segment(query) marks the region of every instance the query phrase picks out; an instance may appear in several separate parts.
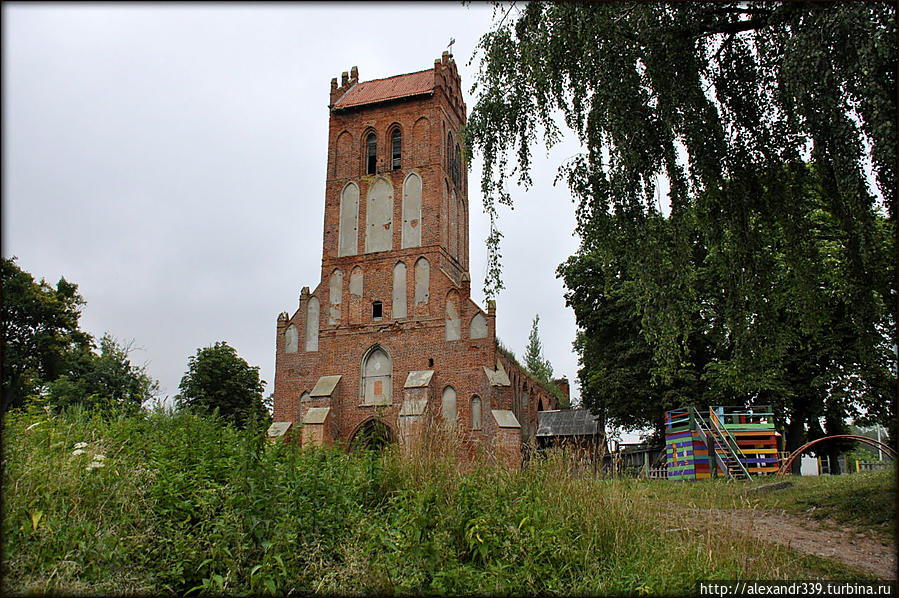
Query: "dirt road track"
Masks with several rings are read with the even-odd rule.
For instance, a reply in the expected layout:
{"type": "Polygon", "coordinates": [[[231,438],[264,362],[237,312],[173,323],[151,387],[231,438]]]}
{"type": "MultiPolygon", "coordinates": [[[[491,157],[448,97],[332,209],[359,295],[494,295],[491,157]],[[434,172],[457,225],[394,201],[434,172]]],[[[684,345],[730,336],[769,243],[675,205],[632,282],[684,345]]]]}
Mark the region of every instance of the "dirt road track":
{"type": "Polygon", "coordinates": [[[872,533],[860,533],[849,528],[835,525],[824,525],[813,519],[776,511],[737,509],[692,509],[693,513],[703,513],[725,522],[735,530],[787,546],[800,552],[834,560],[869,573],[882,579],[895,580],[897,576],[897,557],[895,541],[887,546],[872,533]]]}

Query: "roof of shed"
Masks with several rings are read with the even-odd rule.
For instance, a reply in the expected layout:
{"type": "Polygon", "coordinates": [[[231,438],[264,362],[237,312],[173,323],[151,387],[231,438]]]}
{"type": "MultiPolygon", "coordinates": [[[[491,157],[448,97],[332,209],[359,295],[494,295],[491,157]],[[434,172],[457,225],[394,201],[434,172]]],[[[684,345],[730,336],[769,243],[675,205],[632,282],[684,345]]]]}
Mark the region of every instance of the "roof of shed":
{"type": "Polygon", "coordinates": [[[434,86],[434,69],[428,69],[422,71],[358,83],[354,85],[339,99],[334,104],[333,109],[341,109],[386,101],[433,92],[434,86]]]}
{"type": "Polygon", "coordinates": [[[565,410],[538,411],[538,421],[537,436],[590,436],[595,435],[600,436],[603,432],[597,421],[597,417],[588,410],[584,409],[569,409],[565,410]]]}

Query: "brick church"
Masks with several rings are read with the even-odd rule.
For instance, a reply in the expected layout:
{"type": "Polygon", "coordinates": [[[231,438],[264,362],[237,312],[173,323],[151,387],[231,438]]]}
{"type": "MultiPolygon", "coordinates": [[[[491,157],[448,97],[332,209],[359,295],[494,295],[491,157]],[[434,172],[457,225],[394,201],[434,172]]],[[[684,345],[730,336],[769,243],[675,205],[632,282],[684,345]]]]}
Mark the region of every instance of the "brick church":
{"type": "Polygon", "coordinates": [[[511,466],[521,461],[522,448],[535,438],[538,411],[559,408],[556,399],[498,348],[495,333],[495,303],[489,301],[486,312],[470,299],[468,180],[458,135],[467,118],[456,64],[446,51],[430,69],[362,83],[355,67],[330,83],[330,115],[321,279],[314,289],[302,288],[298,309],[292,316],[285,312],[278,316],[273,418],[284,430],[294,425],[304,445],[392,442],[411,447],[429,421],[455,429],[464,450],[499,456],[511,466]]]}

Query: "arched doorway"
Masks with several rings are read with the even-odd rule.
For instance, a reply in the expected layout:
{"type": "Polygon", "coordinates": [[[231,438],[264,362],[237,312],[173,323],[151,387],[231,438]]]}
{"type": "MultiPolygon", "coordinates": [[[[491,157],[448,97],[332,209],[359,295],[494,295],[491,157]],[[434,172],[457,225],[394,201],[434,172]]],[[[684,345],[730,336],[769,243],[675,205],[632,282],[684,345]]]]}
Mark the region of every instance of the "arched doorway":
{"type": "Polygon", "coordinates": [[[395,441],[395,437],[389,426],[382,421],[375,418],[371,418],[361,424],[350,440],[349,448],[351,451],[362,450],[374,450],[379,451],[395,441]]]}

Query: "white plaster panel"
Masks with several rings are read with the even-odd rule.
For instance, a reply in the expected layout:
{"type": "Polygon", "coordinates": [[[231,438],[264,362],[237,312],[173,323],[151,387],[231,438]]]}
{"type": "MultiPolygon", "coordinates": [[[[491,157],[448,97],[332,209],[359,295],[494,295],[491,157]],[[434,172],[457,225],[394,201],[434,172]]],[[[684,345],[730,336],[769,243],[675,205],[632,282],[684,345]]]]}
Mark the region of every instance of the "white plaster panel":
{"type": "Polygon", "coordinates": [[[415,173],[410,173],[404,182],[403,205],[402,248],[421,246],[421,231],[422,225],[421,221],[422,203],[422,179],[415,173]]]}
{"type": "Polygon", "coordinates": [[[458,300],[456,294],[453,293],[447,298],[445,319],[446,321],[446,341],[460,340],[461,336],[461,321],[458,310],[458,300]]]}
{"type": "Polygon", "coordinates": [[[377,179],[369,190],[367,205],[366,253],[392,250],[392,242],[393,190],[392,184],[384,179],[377,179]]]}
{"type": "Polygon", "coordinates": [[[320,304],[318,297],[312,296],[308,299],[306,318],[305,351],[318,351],[320,304]]]}
{"type": "Polygon", "coordinates": [[[475,395],[471,400],[471,407],[470,411],[471,415],[471,426],[472,430],[478,430],[482,429],[482,418],[481,399],[475,395]]]}
{"type": "Polygon", "coordinates": [[[354,183],[350,183],[344,189],[342,193],[340,204],[339,241],[338,256],[343,256],[356,255],[358,250],[358,220],[359,202],[360,194],[358,186],[354,183]]]}
{"type": "Polygon", "coordinates": [[[455,426],[457,422],[457,396],[455,390],[450,386],[448,386],[443,390],[441,404],[441,412],[443,420],[449,425],[455,426]]]}
{"type": "Polygon", "coordinates": [[[392,306],[392,319],[398,319],[407,317],[406,277],[406,267],[404,262],[400,261],[394,266],[393,273],[392,306]]]}
{"type": "Polygon", "coordinates": [[[341,318],[342,288],[343,284],[343,272],[338,269],[331,273],[329,284],[329,316],[328,323],[331,325],[337,324],[341,318]]]}
{"type": "Polygon", "coordinates": [[[416,315],[427,315],[428,311],[429,295],[429,262],[423,257],[417,260],[414,267],[415,285],[415,293],[414,302],[416,315]]]}
{"type": "Polygon", "coordinates": [[[486,317],[483,314],[479,313],[471,320],[470,326],[469,337],[472,339],[486,338],[488,334],[488,325],[486,317]]]}
{"type": "Polygon", "coordinates": [[[362,269],[357,266],[352,270],[349,285],[349,290],[350,294],[357,297],[361,297],[363,293],[363,274],[362,269]]]}
{"type": "Polygon", "coordinates": [[[298,330],[294,324],[290,324],[286,329],[284,334],[285,350],[286,353],[296,353],[298,350],[298,330]]]}

